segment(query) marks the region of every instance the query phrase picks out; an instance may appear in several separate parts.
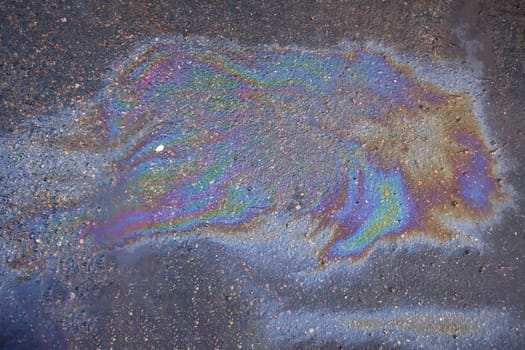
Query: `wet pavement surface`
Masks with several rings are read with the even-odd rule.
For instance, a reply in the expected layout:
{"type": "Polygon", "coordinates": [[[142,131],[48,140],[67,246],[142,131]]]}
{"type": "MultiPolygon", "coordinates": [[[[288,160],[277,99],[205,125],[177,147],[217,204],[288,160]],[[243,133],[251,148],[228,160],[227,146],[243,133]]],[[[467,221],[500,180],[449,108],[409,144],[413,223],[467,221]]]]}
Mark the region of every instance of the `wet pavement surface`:
{"type": "Polygon", "coordinates": [[[518,1],[493,2],[397,1],[173,2],[72,1],[67,4],[9,0],[0,4],[0,124],[1,128],[0,171],[0,349],[37,349],[363,349],[470,348],[519,349],[524,347],[525,271],[522,150],[525,143],[525,7],[518,1]],[[203,198],[228,214],[197,206],[203,198]],[[235,95],[217,95],[215,88],[243,90],[235,95]],[[187,175],[201,190],[182,186],[187,175]],[[350,199],[362,209],[348,210],[350,199]],[[407,166],[414,159],[428,166],[407,166]],[[351,177],[361,192],[352,193],[351,177]],[[229,187],[245,191],[229,196],[229,187]],[[384,225],[391,212],[397,218],[384,225]]]}

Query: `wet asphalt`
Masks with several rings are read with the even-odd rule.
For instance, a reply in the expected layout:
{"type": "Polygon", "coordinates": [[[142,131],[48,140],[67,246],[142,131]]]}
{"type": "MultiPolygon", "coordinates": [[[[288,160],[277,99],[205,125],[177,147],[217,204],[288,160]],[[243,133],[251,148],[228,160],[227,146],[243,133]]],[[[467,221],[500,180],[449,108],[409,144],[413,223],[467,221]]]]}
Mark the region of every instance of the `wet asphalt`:
{"type": "MultiPolygon", "coordinates": [[[[470,247],[461,247],[445,258],[438,250],[404,251],[393,254],[373,252],[366,272],[348,275],[337,270],[323,283],[304,286],[304,280],[294,274],[280,273],[285,263],[263,268],[249,268],[246,258],[219,244],[196,238],[180,243],[153,242],[132,250],[101,252],[86,257],[81,251],[69,256],[60,271],[32,272],[15,278],[4,272],[0,301],[0,349],[103,348],[127,349],[164,348],[196,349],[271,348],[369,349],[410,348],[406,343],[386,342],[379,336],[350,345],[338,336],[293,340],[285,337],[274,343],[267,338],[273,324],[266,322],[279,304],[280,311],[313,310],[336,313],[350,303],[363,312],[399,305],[431,305],[468,311],[488,308],[512,314],[506,336],[487,342],[495,349],[519,349],[525,346],[525,242],[523,200],[525,127],[525,5],[519,1],[389,1],[194,1],[157,2],[127,1],[74,1],[70,2],[6,1],[0,4],[0,137],[6,137],[25,121],[44,116],[51,116],[92,99],[104,85],[115,62],[122,60],[140,42],[161,35],[201,36],[230,40],[240,45],[274,44],[318,48],[325,48],[344,41],[356,42],[372,40],[417,57],[465,61],[474,59],[482,62],[486,123],[501,150],[501,160],[507,166],[504,178],[516,191],[514,208],[505,211],[500,221],[487,229],[486,237],[492,253],[484,253],[470,247]],[[478,43],[477,49],[470,49],[468,42],[478,43]]],[[[463,342],[452,332],[444,348],[476,348],[463,342]]],[[[12,236],[10,227],[3,226],[2,240],[26,239],[12,236]]],[[[1,178],[6,185],[10,179],[1,178]]]]}

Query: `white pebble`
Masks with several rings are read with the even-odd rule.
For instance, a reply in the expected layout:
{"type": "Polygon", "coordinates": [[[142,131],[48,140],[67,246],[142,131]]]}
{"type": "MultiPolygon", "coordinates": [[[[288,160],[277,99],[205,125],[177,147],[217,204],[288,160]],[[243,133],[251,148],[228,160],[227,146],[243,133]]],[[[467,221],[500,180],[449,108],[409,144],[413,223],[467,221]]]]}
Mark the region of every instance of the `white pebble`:
{"type": "Polygon", "coordinates": [[[160,152],[162,152],[164,149],[164,145],[161,144],[157,146],[155,150],[157,153],[160,152]]]}

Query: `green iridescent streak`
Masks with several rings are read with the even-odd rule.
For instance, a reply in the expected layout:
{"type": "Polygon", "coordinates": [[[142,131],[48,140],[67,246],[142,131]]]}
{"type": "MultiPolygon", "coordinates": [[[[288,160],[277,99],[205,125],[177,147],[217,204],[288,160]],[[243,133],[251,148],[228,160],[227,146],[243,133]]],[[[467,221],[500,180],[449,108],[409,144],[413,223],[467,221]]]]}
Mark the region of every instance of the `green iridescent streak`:
{"type": "MultiPolygon", "coordinates": [[[[233,94],[229,92],[222,93],[211,95],[207,98],[204,104],[205,108],[209,113],[226,115],[226,114],[234,112],[237,113],[242,112],[247,110],[251,107],[249,103],[238,98],[233,94]]],[[[217,122],[220,127],[225,130],[231,127],[231,121],[224,121],[220,119],[217,122]]]]}
{"type": "MultiPolygon", "coordinates": [[[[231,160],[229,161],[223,160],[222,162],[218,161],[207,168],[205,172],[201,175],[199,181],[190,185],[186,187],[189,192],[193,192],[196,188],[199,191],[204,191],[208,189],[214,185],[214,181],[222,175],[231,164],[231,160]]],[[[212,199],[208,197],[197,200],[193,202],[189,205],[185,207],[185,210],[193,211],[198,209],[204,206],[212,199]]]]}
{"type": "MultiPolygon", "coordinates": [[[[229,217],[236,223],[241,218],[235,217],[240,213],[246,213],[246,209],[250,207],[260,205],[261,195],[257,196],[255,195],[248,198],[242,195],[243,191],[238,189],[234,186],[232,181],[230,181],[227,186],[226,192],[214,209],[209,210],[198,216],[193,216],[179,217],[170,219],[166,222],[155,225],[155,228],[164,231],[171,229],[176,229],[176,226],[185,226],[194,222],[208,221],[212,222],[215,219],[223,219],[229,217]]],[[[225,220],[217,223],[223,223],[228,224],[227,220],[225,220]]]]}
{"type": "Polygon", "coordinates": [[[222,54],[218,52],[211,52],[207,50],[195,50],[194,55],[198,57],[203,61],[207,63],[218,67],[227,74],[237,77],[244,80],[249,80],[253,82],[255,81],[254,77],[250,76],[246,70],[246,66],[242,64],[234,62],[229,56],[222,54]]]}
{"type": "Polygon", "coordinates": [[[326,63],[316,58],[300,56],[295,56],[291,57],[287,57],[281,60],[283,67],[292,67],[295,69],[289,72],[287,79],[279,79],[273,82],[274,83],[288,85],[293,84],[297,84],[301,85],[307,89],[313,91],[319,90],[319,87],[311,80],[307,80],[303,77],[295,77],[293,73],[295,71],[302,71],[310,74],[306,74],[312,78],[322,80],[330,79],[331,74],[327,67],[326,63]]]}
{"type": "Polygon", "coordinates": [[[250,205],[255,205],[259,197],[255,196],[250,200],[246,200],[247,198],[242,196],[241,193],[242,190],[238,190],[232,185],[228,186],[228,187],[224,197],[221,200],[216,211],[211,217],[216,216],[225,216],[229,215],[233,216],[239,213],[245,212],[247,207],[250,205]]]}
{"type": "Polygon", "coordinates": [[[285,62],[285,64],[289,64],[294,67],[298,71],[305,71],[320,76],[328,76],[330,73],[328,69],[329,65],[327,65],[325,61],[315,57],[306,56],[297,56],[288,58],[288,62],[285,62]]]}
{"type": "Polygon", "coordinates": [[[402,214],[402,209],[399,204],[401,200],[400,195],[393,191],[391,184],[387,183],[383,183],[381,186],[381,199],[377,208],[374,212],[373,216],[359,232],[350,238],[343,246],[350,252],[368,245],[377,238],[379,233],[384,232],[391,225],[395,222],[396,218],[402,214]]]}
{"type": "Polygon", "coordinates": [[[173,166],[166,166],[158,164],[155,169],[149,169],[152,171],[145,172],[131,179],[127,186],[132,189],[134,193],[144,198],[147,198],[154,195],[168,191],[170,187],[170,184],[178,182],[178,174],[181,174],[181,170],[173,166]]]}
{"type": "Polygon", "coordinates": [[[214,90],[218,90],[230,88],[236,88],[241,85],[235,80],[228,77],[223,74],[218,74],[214,72],[199,70],[192,75],[191,80],[188,80],[184,85],[190,86],[195,89],[214,90]]]}

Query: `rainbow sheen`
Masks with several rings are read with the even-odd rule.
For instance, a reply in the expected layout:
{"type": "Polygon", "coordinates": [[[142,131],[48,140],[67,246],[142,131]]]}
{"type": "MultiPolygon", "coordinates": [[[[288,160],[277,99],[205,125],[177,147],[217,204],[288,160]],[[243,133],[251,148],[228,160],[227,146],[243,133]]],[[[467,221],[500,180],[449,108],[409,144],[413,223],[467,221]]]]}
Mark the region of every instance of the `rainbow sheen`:
{"type": "Polygon", "coordinates": [[[121,245],[134,239],[161,234],[177,234],[208,226],[218,235],[255,229],[269,220],[285,222],[307,216],[314,223],[313,234],[328,229],[332,236],[317,252],[321,259],[361,258],[378,241],[423,233],[441,241],[452,239],[457,232],[449,227],[450,219],[465,222],[489,220],[504,197],[502,187],[496,180],[496,162],[491,155],[469,96],[456,91],[446,91],[417,77],[409,66],[401,64],[384,52],[344,47],[321,50],[269,47],[245,48],[222,42],[195,40],[162,40],[147,44],[115,70],[108,85],[97,99],[86,108],[76,131],[63,140],[64,149],[72,139],[83,140],[79,149],[104,153],[106,177],[115,180],[103,187],[98,195],[99,213],[85,215],[84,233],[109,246],[121,245]],[[97,142],[91,135],[97,124],[97,142]]]}

